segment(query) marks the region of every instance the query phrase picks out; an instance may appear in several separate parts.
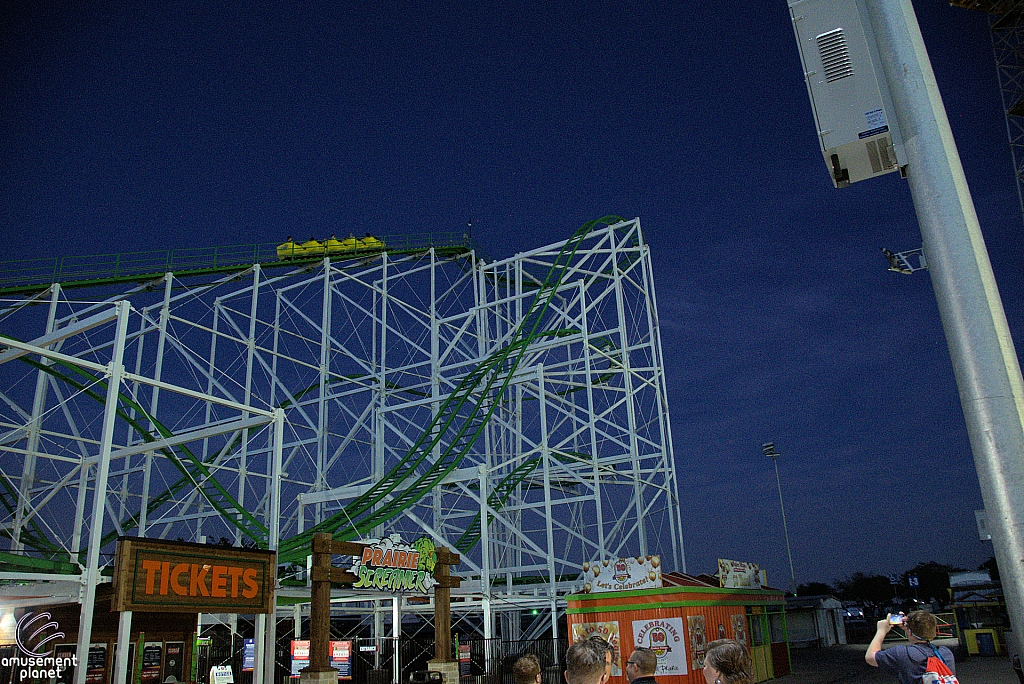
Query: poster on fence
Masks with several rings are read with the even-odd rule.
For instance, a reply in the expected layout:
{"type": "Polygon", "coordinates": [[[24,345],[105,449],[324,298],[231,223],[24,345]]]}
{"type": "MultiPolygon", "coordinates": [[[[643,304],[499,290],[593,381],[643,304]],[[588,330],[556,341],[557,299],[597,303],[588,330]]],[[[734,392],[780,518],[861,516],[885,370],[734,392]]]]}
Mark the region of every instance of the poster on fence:
{"type": "Polygon", "coordinates": [[[255,657],[254,639],[246,638],[243,643],[243,651],[242,668],[243,672],[249,672],[254,671],[255,657]]]}
{"type": "MultiPolygon", "coordinates": [[[[352,659],[353,641],[330,641],[329,646],[329,665],[338,671],[338,680],[352,680],[352,659]]],[[[291,679],[299,678],[302,670],[310,665],[310,642],[306,640],[292,640],[291,645],[291,679]]]]}
{"type": "Polygon", "coordinates": [[[293,640],[291,643],[291,670],[290,677],[294,679],[300,677],[300,671],[309,666],[310,654],[310,642],[307,640],[293,640]]]}
{"type": "Polygon", "coordinates": [[[352,680],[352,641],[345,641],[330,641],[331,660],[330,665],[338,671],[338,680],[352,680]]]}

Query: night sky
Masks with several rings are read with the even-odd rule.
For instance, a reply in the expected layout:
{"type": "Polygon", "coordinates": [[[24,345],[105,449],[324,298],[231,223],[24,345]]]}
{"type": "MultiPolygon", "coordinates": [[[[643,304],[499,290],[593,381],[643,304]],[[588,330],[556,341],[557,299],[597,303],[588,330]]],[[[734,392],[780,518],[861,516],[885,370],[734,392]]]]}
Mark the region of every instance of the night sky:
{"type": "MultiPolygon", "coordinates": [[[[983,506],[948,354],[928,273],[891,274],[878,248],[909,250],[922,244],[907,184],[895,174],[834,190],[821,156],[785,1],[743,0],[728,3],[316,2],[33,2],[0,5],[0,259],[254,243],[367,231],[382,236],[463,229],[472,218],[474,239],[495,259],[566,238],[583,222],[609,213],[639,218],[653,254],[689,572],[713,571],[718,557],[759,562],[777,587],[789,582],[775,474],[760,444],[776,443],[798,582],[833,581],[856,571],[889,573],[931,560],[973,568],[992,554],[991,543],[978,540],[973,511],[983,506]]],[[[986,16],[933,0],[914,0],[1013,331],[1019,342],[1024,319],[1020,275],[1024,234],[986,16]]]]}

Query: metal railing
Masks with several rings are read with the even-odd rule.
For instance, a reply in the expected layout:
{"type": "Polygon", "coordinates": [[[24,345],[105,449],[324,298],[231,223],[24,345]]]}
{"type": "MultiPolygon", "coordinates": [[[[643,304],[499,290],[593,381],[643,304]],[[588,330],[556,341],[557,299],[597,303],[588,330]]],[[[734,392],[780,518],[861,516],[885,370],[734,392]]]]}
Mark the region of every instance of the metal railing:
{"type": "MultiPolygon", "coordinates": [[[[54,257],[0,261],[0,289],[68,282],[120,280],[140,276],[170,272],[190,273],[244,268],[256,263],[271,264],[323,259],[323,254],[297,257],[283,261],[278,258],[278,242],[219,247],[190,247],[168,250],[54,257]]],[[[381,237],[387,251],[408,252],[433,248],[470,248],[470,237],[467,233],[437,232],[381,237]]],[[[348,252],[332,252],[331,258],[348,258],[373,253],[372,249],[348,252]]]]}

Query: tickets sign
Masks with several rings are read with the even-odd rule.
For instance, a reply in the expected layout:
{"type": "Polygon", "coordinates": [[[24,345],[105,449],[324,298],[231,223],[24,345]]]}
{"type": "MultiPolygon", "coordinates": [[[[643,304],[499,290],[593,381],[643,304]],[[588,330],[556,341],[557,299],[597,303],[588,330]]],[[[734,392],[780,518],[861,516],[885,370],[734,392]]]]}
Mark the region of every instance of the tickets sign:
{"type": "Polygon", "coordinates": [[[274,603],[274,580],[276,569],[276,556],[275,552],[136,538],[120,538],[118,544],[113,584],[114,590],[112,607],[114,611],[251,614],[272,612],[274,603]]]}
{"type": "Polygon", "coordinates": [[[654,556],[621,558],[594,562],[584,562],[582,566],[584,577],[583,593],[634,590],[639,589],[662,588],[662,583],[660,557],[654,556]]]}
{"type": "Polygon", "coordinates": [[[352,585],[354,589],[374,589],[382,591],[428,593],[436,583],[433,572],[437,562],[437,556],[434,542],[427,537],[421,537],[411,544],[405,544],[397,533],[383,539],[367,541],[361,556],[355,556],[351,571],[359,579],[352,585]]]}

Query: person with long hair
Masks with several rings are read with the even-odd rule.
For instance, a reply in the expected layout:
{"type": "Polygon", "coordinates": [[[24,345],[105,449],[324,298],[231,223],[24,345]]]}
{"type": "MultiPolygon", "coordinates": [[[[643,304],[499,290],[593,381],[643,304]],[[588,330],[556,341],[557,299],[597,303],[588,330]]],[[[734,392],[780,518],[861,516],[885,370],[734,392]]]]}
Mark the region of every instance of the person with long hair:
{"type": "Polygon", "coordinates": [[[751,684],[755,681],[751,657],[745,645],[733,639],[720,639],[710,642],[705,657],[703,672],[706,684],[751,684]]]}

